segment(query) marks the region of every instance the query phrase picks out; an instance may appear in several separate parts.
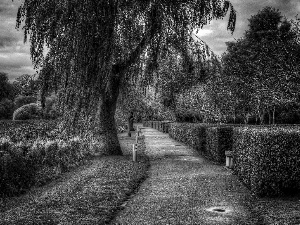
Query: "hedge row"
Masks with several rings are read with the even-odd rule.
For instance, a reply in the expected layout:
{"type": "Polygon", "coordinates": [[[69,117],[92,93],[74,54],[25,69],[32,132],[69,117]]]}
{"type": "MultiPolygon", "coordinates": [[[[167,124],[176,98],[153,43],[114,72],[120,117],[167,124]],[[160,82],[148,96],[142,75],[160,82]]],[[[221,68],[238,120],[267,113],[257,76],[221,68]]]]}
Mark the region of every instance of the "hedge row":
{"type": "Polygon", "coordinates": [[[277,196],[292,193],[295,191],[300,190],[300,129],[296,127],[275,127],[271,128],[253,127],[245,127],[243,128],[234,128],[234,134],[233,151],[234,169],[241,180],[256,194],[260,196],[277,196]]]}
{"type": "MultiPolygon", "coordinates": [[[[192,123],[175,123],[168,121],[148,121],[144,122],[144,126],[148,126],[161,131],[169,133],[170,137],[174,138],[174,139],[185,143],[194,148],[202,154],[211,159],[218,162],[225,162],[225,150],[228,151],[224,147],[224,145],[210,145],[211,149],[207,151],[207,128],[216,126],[216,124],[192,123]],[[217,158],[213,157],[219,155],[224,155],[224,158],[220,157],[217,158]],[[222,153],[218,152],[222,151],[222,153]]],[[[209,134],[208,138],[214,140],[223,140],[227,138],[221,138],[222,132],[218,132],[209,134]],[[218,137],[214,137],[214,135],[218,135],[218,137]]],[[[208,143],[213,143],[210,140],[208,143]]],[[[226,146],[229,144],[225,145],[226,146]]]]}
{"type": "Polygon", "coordinates": [[[60,174],[82,163],[85,159],[98,153],[99,155],[99,149],[102,145],[97,141],[85,140],[78,138],[74,138],[67,141],[59,140],[37,140],[31,144],[27,142],[21,142],[15,143],[10,140],[5,138],[0,138],[0,196],[10,196],[21,193],[33,185],[41,185],[56,177],[60,174]]]}
{"type": "MultiPolygon", "coordinates": [[[[238,176],[252,192],[260,196],[275,196],[287,194],[300,190],[300,127],[291,125],[291,126],[284,125],[276,126],[252,126],[224,124],[225,125],[209,124],[181,123],[168,123],[169,129],[169,135],[176,140],[183,142],[194,148],[207,158],[219,163],[225,163],[225,151],[233,151],[234,170],[238,176]]],[[[147,121],[144,125],[159,129],[165,123],[156,121],[147,121]]]]}
{"type": "Polygon", "coordinates": [[[38,138],[42,137],[45,138],[49,138],[57,136],[54,133],[54,129],[57,125],[57,122],[54,120],[30,120],[22,121],[4,120],[0,120],[0,137],[9,137],[9,139],[13,142],[32,142],[38,138]]]}

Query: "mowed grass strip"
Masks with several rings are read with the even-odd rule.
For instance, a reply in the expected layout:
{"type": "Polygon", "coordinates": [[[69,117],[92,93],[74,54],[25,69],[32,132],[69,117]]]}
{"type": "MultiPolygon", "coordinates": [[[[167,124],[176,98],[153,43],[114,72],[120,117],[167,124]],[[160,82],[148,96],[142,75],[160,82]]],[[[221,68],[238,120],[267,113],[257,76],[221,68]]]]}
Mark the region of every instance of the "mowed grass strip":
{"type": "Polygon", "coordinates": [[[122,208],[122,204],[127,200],[129,196],[135,192],[141,182],[146,178],[149,162],[147,156],[140,156],[138,162],[132,162],[132,156],[129,155],[131,146],[134,142],[135,138],[128,138],[121,140],[121,145],[125,156],[110,156],[93,159],[88,166],[71,175],[67,179],[63,179],[55,185],[51,185],[35,196],[29,196],[27,201],[17,204],[0,213],[0,224],[108,224],[122,208]]]}

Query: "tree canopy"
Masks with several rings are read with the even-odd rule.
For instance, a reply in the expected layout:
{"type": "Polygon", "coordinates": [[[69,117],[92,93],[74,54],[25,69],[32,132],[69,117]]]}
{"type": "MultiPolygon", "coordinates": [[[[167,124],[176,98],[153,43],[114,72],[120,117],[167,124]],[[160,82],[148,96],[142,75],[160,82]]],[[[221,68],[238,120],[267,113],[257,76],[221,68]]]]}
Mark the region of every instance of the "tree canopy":
{"type": "MultiPolygon", "coordinates": [[[[92,0],[88,1],[82,0],[71,1],[67,0],[24,0],[18,11],[17,20],[17,28],[24,22],[24,42],[29,38],[31,45],[31,57],[36,67],[42,67],[41,76],[45,84],[54,83],[60,91],[61,110],[64,115],[64,124],[73,124],[81,119],[86,122],[88,126],[93,125],[93,132],[103,136],[112,154],[121,154],[116,134],[114,115],[120,87],[125,85],[127,79],[136,74],[126,75],[129,69],[134,65],[146,54],[151,66],[147,67],[150,71],[157,66],[156,62],[159,55],[170,47],[172,40],[178,39],[187,44],[187,35],[195,28],[202,28],[209,20],[222,18],[230,11],[228,29],[234,31],[236,16],[234,8],[228,0],[101,0],[92,0]],[[44,48],[48,47],[48,53],[44,56],[44,48]]],[[[145,79],[151,78],[151,72],[145,72],[145,79]]]]}
{"type": "Polygon", "coordinates": [[[227,43],[227,53],[222,57],[223,65],[223,70],[222,77],[219,77],[220,85],[227,90],[227,95],[232,106],[234,105],[234,111],[243,115],[246,120],[249,115],[255,115],[260,117],[260,122],[263,123],[263,117],[266,112],[270,114],[273,110],[273,121],[274,123],[275,108],[296,101],[298,95],[299,83],[299,74],[300,46],[297,40],[299,33],[295,30],[298,27],[293,26],[293,21],[286,21],[278,10],[270,7],[266,7],[254,15],[249,20],[249,28],[243,37],[235,42],[227,43]]]}

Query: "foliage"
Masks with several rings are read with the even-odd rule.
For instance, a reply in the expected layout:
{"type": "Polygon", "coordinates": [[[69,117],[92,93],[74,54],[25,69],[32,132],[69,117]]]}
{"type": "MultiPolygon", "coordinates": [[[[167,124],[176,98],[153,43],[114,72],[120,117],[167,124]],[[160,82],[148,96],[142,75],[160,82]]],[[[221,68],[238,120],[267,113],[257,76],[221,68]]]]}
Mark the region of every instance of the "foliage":
{"type": "Polygon", "coordinates": [[[297,34],[292,25],[292,21],[283,20],[279,11],[269,7],[268,6],[249,19],[249,28],[244,35],[244,37],[234,42],[227,43],[227,53],[223,55],[222,61],[223,65],[223,72],[214,76],[213,80],[216,94],[215,98],[220,100],[218,101],[219,107],[224,114],[236,116],[242,115],[246,124],[251,115],[257,116],[262,124],[264,121],[263,117],[267,112],[269,115],[269,123],[275,123],[275,112],[276,108],[295,102],[297,98],[299,85],[298,79],[300,68],[298,62],[300,58],[299,52],[300,46],[297,40],[297,34]]]}
{"type": "Polygon", "coordinates": [[[24,105],[30,104],[31,103],[35,103],[37,100],[38,99],[34,96],[28,96],[18,95],[14,100],[15,108],[17,109],[23,106],[24,105]]]}
{"type": "Polygon", "coordinates": [[[46,119],[57,119],[59,116],[60,115],[57,108],[57,101],[58,101],[56,96],[55,95],[51,95],[51,96],[45,98],[45,107],[43,109],[43,118],[46,119]]]}
{"type": "MultiPolygon", "coordinates": [[[[181,35],[196,27],[201,27],[212,19],[219,19],[225,17],[226,13],[230,11],[228,30],[234,30],[236,16],[235,11],[230,2],[226,0],[211,1],[162,1],[147,0],[143,1],[85,1],[81,0],[75,2],[64,0],[58,3],[41,0],[36,1],[24,0],[18,11],[17,18],[17,27],[21,26],[23,20],[25,24],[24,29],[25,42],[29,36],[31,44],[31,56],[36,67],[42,66],[40,77],[44,87],[51,86],[46,84],[54,84],[60,92],[59,98],[60,110],[64,117],[63,122],[66,132],[71,132],[76,125],[77,121],[84,120],[89,124],[88,128],[93,128],[94,133],[102,136],[109,146],[111,154],[122,154],[118,142],[114,118],[120,87],[126,84],[124,80],[128,70],[138,63],[147,50],[149,65],[147,71],[143,74],[145,79],[152,75],[151,70],[155,68],[158,55],[169,48],[169,44],[175,37],[186,43],[186,35],[181,35]],[[49,47],[49,51],[44,58],[44,46],[49,47]]],[[[137,74],[133,73],[129,77],[136,78],[137,74]]]]}
{"type": "Polygon", "coordinates": [[[17,77],[13,83],[14,86],[17,91],[18,94],[24,96],[37,96],[40,85],[40,81],[36,78],[36,75],[35,75],[24,74],[18,77],[17,77]]]}
{"type": "Polygon", "coordinates": [[[12,117],[14,110],[14,103],[10,100],[6,98],[0,101],[0,120],[3,119],[12,119],[12,117]]]}
{"type": "Polygon", "coordinates": [[[22,150],[22,146],[15,145],[7,139],[2,138],[0,141],[0,191],[0,196],[2,197],[6,195],[12,195],[24,192],[32,183],[33,181],[34,168],[29,160],[24,157],[22,150]]]}
{"type": "Polygon", "coordinates": [[[6,98],[10,100],[12,100],[14,97],[16,93],[15,92],[14,86],[10,83],[8,78],[8,74],[1,72],[0,73],[0,101],[1,101],[6,98]]]}
{"type": "Polygon", "coordinates": [[[13,120],[24,120],[33,119],[37,119],[41,118],[41,108],[35,103],[29,103],[31,104],[24,105],[21,107],[15,110],[13,114],[13,120]]]}
{"type": "Polygon", "coordinates": [[[220,113],[209,94],[209,86],[204,84],[195,86],[185,91],[179,93],[176,97],[176,107],[175,111],[178,122],[198,122],[213,123],[219,121],[220,113]]]}
{"type": "Polygon", "coordinates": [[[53,139],[57,138],[58,134],[56,132],[57,121],[53,120],[49,121],[50,120],[27,120],[23,121],[3,120],[5,121],[0,121],[0,137],[9,137],[11,141],[15,143],[18,142],[22,142],[30,144],[39,138],[46,139],[44,138],[53,139]]]}
{"type": "MultiPolygon", "coordinates": [[[[176,140],[180,141],[188,145],[193,148],[194,148],[201,154],[209,158],[213,158],[212,157],[207,149],[207,139],[206,132],[207,128],[217,126],[216,124],[194,123],[170,123],[169,126],[169,135],[176,140]]],[[[219,159],[213,159],[217,161],[219,159]]]]}
{"type": "Polygon", "coordinates": [[[141,122],[142,118],[143,118],[145,113],[147,110],[147,105],[144,98],[143,97],[141,89],[138,87],[132,86],[134,85],[127,84],[126,87],[123,87],[120,94],[117,105],[120,110],[122,110],[127,120],[128,116],[129,117],[130,113],[133,113],[135,122],[141,122]]]}
{"type": "Polygon", "coordinates": [[[0,196],[15,195],[21,193],[33,185],[42,185],[57,177],[62,173],[67,171],[82,164],[87,157],[93,156],[101,154],[103,145],[98,140],[86,140],[78,137],[67,140],[63,140],[57,139],[53,140],[41,139],[37,139],[32,143],[21,142],[13,143],[10,139],[2,138],[0,140],[0,188],[1,186],[0,196]],[[97,149],[95,152],[95,146],[97,149]]]}
{"type": "Polygon", "coordinates": [[[300,153],[299,149],[300,137],[299,127],[286,127],[257,127],[235,128],[234,131],[234,141],[233,145],[234,157],[234,170],[243,182],[256,194],[261,196],[268,195],[273,196],[287,194],[291,194],[291,191],[300,190],[300,183],[300,169],[299,161],[300,153]]]}

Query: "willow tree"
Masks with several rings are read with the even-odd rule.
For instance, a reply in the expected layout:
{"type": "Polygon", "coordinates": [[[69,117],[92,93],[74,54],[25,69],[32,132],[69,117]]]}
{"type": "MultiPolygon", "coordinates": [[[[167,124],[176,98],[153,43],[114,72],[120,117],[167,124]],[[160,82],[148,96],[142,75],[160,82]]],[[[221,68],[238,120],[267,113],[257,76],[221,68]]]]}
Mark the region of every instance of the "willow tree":
{"type": "MultiPolygon", "coordinates": [[[[59,98],[62,106],[64,127],[74,127],[78,121],[84,121],[92,129],[93,133],[103,139],[107,150],[107,154],[121,154],[114,118],[120,87],[126,84],[126,72],[140,60],[141,56],[147,51],[150,58],[154,61],[163,50],[167,49],[170,38],[175,35],[182,38],[182,42],[186,42],[185,36],[174,31],[190,31],[195,28],[201,28],[211,20],[222,18],[230,11],[228,29],[233,31],[235,26],[235,10],[229,1],[221,0],[91,0],[23,0],[17,14],[17,29],[24,23],[25,43],[29,37],[31,48],[31,57],[34,64],[37,68],[42,68],[46,71],[41,73],[46,87],[55,84],[60,92],[59,98]],[[45,48],[47,48],[47,54],[45,57],[45,48]],[[49,67],[53,69],[49,73],[49,67]]],[[[145,76],[151,76],[151,73],[145,73],[145,76]]]]}

